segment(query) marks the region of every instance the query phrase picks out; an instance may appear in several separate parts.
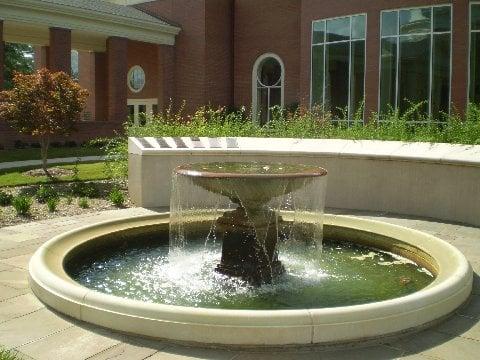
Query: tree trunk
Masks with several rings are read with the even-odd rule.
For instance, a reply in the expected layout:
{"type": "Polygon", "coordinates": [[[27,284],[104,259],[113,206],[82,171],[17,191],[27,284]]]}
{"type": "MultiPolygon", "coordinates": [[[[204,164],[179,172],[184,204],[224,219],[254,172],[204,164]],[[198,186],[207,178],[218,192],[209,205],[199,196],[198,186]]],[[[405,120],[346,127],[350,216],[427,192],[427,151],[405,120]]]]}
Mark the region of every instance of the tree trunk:
{"type": "Polygon", "coordinates": [[[48,153],[49,142],[49,138],[48,136],[46,137],[41,137],[40,143],[41,145],[41,152],[42,168],[47,176],[47,177],[51,178],[51,176],[49,172],[48,171],[47,165],[48,153]]]}

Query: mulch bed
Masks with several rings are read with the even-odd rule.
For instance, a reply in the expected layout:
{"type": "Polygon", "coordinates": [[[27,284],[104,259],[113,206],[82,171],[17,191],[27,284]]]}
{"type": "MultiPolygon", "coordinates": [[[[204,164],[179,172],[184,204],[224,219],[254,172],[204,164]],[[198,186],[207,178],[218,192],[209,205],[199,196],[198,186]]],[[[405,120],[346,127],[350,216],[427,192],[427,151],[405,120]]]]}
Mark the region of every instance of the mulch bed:
{"type": "MultiPolygon", "coordinates": [[[[50,176],[54,177],[55,178],[68,176],[72,176],[74,175],[74,171],[70,169],[68,169],[57,167],[50,167],[52,168],[48,168],[48,169],[50,176]]],[[[46,176],[46,175],[43,169],[33,169],[31,170],[25,171],[23,174],[27,176],[35,177],[39,177],[46,176]]]]}
{"type": "MultiPolygon", "coordinates": [[[[0,228],[19,224],[65,216],[79,215],[94,212],[117,209],[108,199],[108,193],[116,183],[109,180],[102,181],[93,181],[100,191],[100,196],[97,198],[89,198],[88,203],[89,207],[85,209],[78,205],[78,198],[69,195],[69,183],[64,183],[52,184],[61,195],[57,208],[55,212],[49,212],[46,204],[42,204],[37,201],[34,196],[39,186],[40,185],[28,186],[21,186],[1,189],[4,191],[10,193],[15,196],[20,194],[32,196],[33,202],[29,216],[18,216],[12,206],[0,207],[0,228]]],[[[126,201],[123,208],[127,208],[133,206],[128,197],[127,189],[124,185],[121,189],[124,193],[126,201]]]]}

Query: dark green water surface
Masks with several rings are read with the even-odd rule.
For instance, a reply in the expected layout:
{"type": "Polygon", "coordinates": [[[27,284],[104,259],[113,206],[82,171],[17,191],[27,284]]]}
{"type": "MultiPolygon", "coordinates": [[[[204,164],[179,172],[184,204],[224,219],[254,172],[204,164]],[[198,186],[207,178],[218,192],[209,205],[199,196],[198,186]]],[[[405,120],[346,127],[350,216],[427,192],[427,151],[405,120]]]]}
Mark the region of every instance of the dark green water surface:
{"type": "Polygon", "coordinates": [[[272,284],[259,287],[254,287],[237,278],[230,278],[216,272],[215,267],[220,262],[221,248],[219,244],[205,245],[204,240],[189,244],[184,250],[168,251],[168,234],[150,235],[135,234],[109,247],[80,253],[67,261],[65,267],[70,276],[84,286],[105,293],[147,302],[196,307],[232,309],[290,309],[336,307],[374,302],[408,295],[427,286],[434,280],[434,276],[425,269],[408,260],[389,253],[344,242],[324,241],[322,251],[295,246],[280,245],[280,258],[287,271],[272,284]]]}

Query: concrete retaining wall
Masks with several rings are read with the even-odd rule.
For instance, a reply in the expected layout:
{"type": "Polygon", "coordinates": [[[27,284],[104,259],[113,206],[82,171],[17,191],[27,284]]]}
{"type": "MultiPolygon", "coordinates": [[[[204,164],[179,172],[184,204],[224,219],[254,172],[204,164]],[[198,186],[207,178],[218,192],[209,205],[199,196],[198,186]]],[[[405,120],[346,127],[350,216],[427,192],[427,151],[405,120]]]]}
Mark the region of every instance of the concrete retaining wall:
{"type": "Polygon", "coordinates": [[[326,207],[390,212],[398,214],[436,218],[446,221],[466,223],[480,227],[480,146],[472,146],[441,144],[368,141],[298,139],[224,138],[212,139],[204,138],[129,138],[129,193],[135,204],[144,207],[158,207],[169,206],[171,175],[174,166],[187,163],[219,161],[258,161],[315,164],[329,170],[326,207]]]}

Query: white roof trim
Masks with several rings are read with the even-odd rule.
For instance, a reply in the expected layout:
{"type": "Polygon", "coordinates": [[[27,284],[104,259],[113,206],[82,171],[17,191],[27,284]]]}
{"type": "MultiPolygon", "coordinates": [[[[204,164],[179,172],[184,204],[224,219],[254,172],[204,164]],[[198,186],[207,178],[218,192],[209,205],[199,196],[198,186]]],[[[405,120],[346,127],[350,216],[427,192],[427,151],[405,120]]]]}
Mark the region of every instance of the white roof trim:
{"type": "Polygon", "coordinates": [[[0,4],[0,18],[7,21],[14,21],[30,23],[54,27],[66,28],[73,30],[81,30],[100,33],[109,36],[116,36],[123,37],[134,40],[160,44],[173,45],[175,42],[175,36],[180,32],[180,28],[157,21],[139,20],[116,15],[99,12],[87,9],[33,0],[3,0],[0,4]]]}

